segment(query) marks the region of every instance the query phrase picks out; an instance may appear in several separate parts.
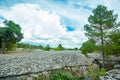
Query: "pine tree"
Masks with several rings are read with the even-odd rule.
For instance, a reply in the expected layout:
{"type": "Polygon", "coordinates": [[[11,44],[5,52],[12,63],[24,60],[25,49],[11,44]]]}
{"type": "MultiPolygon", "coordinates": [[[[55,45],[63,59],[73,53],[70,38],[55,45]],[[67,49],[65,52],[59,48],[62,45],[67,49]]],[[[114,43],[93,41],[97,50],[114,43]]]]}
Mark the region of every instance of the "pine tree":
{"type": "Polygon", "coordinates": [[[105,67],[104,62],[104,45],[108,38],[108,35],[110,31],[113,31],[111,30],[117,26],[116,19],[117,21],[117,14],[113,14],[113,10],[107,10],[107,7],[100,5],[98,5],[97,8],[96,8],[92,11],[93,13],[94,14],[90,15],[88,19],[89,23],[90,24],[86,24],[84,27],[84,28],[86,31],[86,37],[87,35],[89,39],[93,39],[97,41],[97,43],[101,45],[102,58],[103,62],[103,67],[105,67]]]}

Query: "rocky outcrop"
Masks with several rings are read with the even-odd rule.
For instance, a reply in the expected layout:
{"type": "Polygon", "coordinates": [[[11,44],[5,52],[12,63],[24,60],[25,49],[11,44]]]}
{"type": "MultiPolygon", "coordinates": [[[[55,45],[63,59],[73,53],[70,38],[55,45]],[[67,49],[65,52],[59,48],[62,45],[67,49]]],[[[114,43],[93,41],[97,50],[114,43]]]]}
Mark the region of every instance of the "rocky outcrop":
{"type": "Polygon", "coordinates": [[[81,51],[36,51],[32,52],[18,55],[0,55],[0,79],[11,80],[9,79],[14,80],[11,78],[15,78],[15,80],[19,80],[20,78],[20,76],[36,74],[36,73],[38,74],[39,73],[43,73],[47,71],[49,74],[48,70],[49,71],[62,68],[63,67],[68,67],[66,66],[71,67],[76,66],[80,67],[78,68],[83,70],[81,70],[82,73],[84,68],[85,69],[90,65],[92,64],[92,61],[84,56],[84,55],[79,52],[81,51]]]}
{"type": "Polygon", "coordinates": [[[100,80],[120,80],[120,70],[116,69],[112,69],[114,70],[111,70],[105,73],[108,75],[100,77],[100,80]]]}
{"type": "Polygon", "coordinates": [[[87,57],[94,59],[101,59],[102,57],[101,53],[89,53],[88,52],[87,57]]]}
{"type": "Polygon", "coordinates": [[[115,65],[114,66],[115,69],[120,69],[120,64],[117,64],[115,65]]]}

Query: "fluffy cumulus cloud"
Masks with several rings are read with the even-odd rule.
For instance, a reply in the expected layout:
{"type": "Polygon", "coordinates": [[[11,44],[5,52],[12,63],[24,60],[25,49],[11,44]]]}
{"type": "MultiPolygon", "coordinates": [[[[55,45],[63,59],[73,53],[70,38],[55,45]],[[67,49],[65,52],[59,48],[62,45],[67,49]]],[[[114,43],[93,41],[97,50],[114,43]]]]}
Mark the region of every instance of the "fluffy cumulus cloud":
{"type": "Polygon", "coordinates": [[[83,28],[84,24],[88,23],[87,19],[91,13],[92,9],[94,9],[98,4],[102,4],[105,5],[111,9],[115,9],[116,11],[114,12],[120,12],[118,8],[119,8],[116,4],[120,3],[119,0],[115,0],[114,4],[113,2],[112,4],[112,0],[111,1],[107,0],[98,0],[100,1],[93,0],[92,2],[89,0],[82,1],[78,0],[51,0],[47,1],[39,0],[34,1],[32,0],[24,1],[26,0],[13,0],[13,3],[9,3],[9,1],[7,1],[1,0],[0,3],[1,6],[0,11],[0,19],[3,19],[3,16],[5,19],[12,20],[16,23],[20,24],[22,31],[24,34],[24,39],[20,42],[24,42],[34,44],[38,44],[45,45],[50,44],[50,46],[54,47],[58,45],[58,44],[62,44],[65,47],[69,47],[67,48],[74,47],[80,47],[84,41],[85,42],[87,39],[87,38],[84,34],[84,30],[83,28]],[[117,9],[114,8],[117,7],[117,9]],[[111,6],[114,5],[113,7],[111,6]]]}
{"type": "Polygon", "coordinates": [[[24,4],[19,4],[12,6],[9,11],[8,9],[7,11],[2,9],[1,8],[0,12],[5,14],[0,14],[6,18],[6,19],[11,20],[12,20],[21,25],[22,31],[24,34],[24,39],[21,41],[24,42],[38,44],[44,44],[42,45],[50,44],[52,46],[57,46],[58,44],[62,44],[66,47],[70,47],[73,46],[77,47],[80,46],[80,40],[79,42],[78,37],[83,38],[84,34],[79,31],[67,32],[67,29],[64,24],[61,24],[61,20],[60,16],[53,12],[51,13],[48,11],[42,10],[38,10],[39,6],[40,5],[24,4]],[[80,34],[82,34],[82,36],[80,37],[80,34]]]}

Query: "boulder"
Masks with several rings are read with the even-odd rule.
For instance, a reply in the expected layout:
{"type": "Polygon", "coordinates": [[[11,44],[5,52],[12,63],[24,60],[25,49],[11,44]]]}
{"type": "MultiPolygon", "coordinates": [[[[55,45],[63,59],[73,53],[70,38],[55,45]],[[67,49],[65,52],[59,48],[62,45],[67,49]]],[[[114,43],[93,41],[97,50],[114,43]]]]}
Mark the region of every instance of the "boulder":
{"type": "Polygon", "coordinates": [[[114,66],[115,69],[120,69],[120,64],[117,64],[115,65],[114,66]]]}
{"type": "Polygon", "coordinates": [[[87,57],[95,59],[101,59],[102,58],[101,53],[89,53],[88,52],[87,57]]]}
{"type": "Polygon", "coordinates": [[[102,76],[98,78],[101,80],[120,80],[120,70],[118,69],[114,69],[106,72],[106,76],[102,76]]]}

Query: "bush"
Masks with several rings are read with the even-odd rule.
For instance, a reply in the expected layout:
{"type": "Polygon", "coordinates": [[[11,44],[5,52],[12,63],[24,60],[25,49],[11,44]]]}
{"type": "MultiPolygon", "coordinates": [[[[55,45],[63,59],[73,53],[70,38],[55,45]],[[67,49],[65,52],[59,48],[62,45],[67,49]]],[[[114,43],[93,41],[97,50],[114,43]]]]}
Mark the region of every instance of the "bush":
{"type": "Polygon", "coordinates": [[[56,71],[52,73],[51,74],[49,80],[80,80],[77,78],[72,76],[71,74],[64,71],[56,71]]]}
{"type": "Polygon", "coordinates": [[[93,67],[95,66],[91,66],[89,70],[86,72],[85,76],[84,76],[86,80],[98,80],[100,76],[105,76],[106,74],[106,72],[104,68],[99,69],[101,70],[97,70],[93,67]]]}
{"type": "Polygon", "coordinates": [[[7,47],[7,51],[15,51],[17,47],[17,44],[16,43],[12,44],[13,43],[9,43],[5,46],[7,46],[6,49],[7,47]]]}
{"type": "Polygon", "coordinates": [[[104,68],[101,68],[99,72],[98,71],[98,76],[106,76],[106,72],[104,68]]]}
{"type": "Polygon", "coordinates": [[[90,71],[89,69],[85,75],[85,79],[88,80],[98,80],[98,75],[96,71],[92,69],[90,69],[90,71]]]}
{"type": "Polygon", "coordinates": [[[95,45],[95,41],[93,40],[89,40],[83,43],[81,48],[79,49],[83,52],[82,53],[86,55],[88,53],[89,53],[93,52],[97,50],[97,46],[95,45]]]}
{"type": "Polygon", "coordinates": [[[76,48],[75,46],[74,50],[78,50],[77,46],[76,48]]]}
{"type": "Polygon", "coordinates": [[[51,49],[49,45],[47,45],[47,46],[43,48],[43,50],[47,51],[51,51],[49,50],[51,49]]]}
{"type": "Polygon", "coordinates": [[[63,48],[61,44],[59,44],[58,47],[54,48],[55,51],[59,51],[64,50],[64,46],[63,48]]]}

